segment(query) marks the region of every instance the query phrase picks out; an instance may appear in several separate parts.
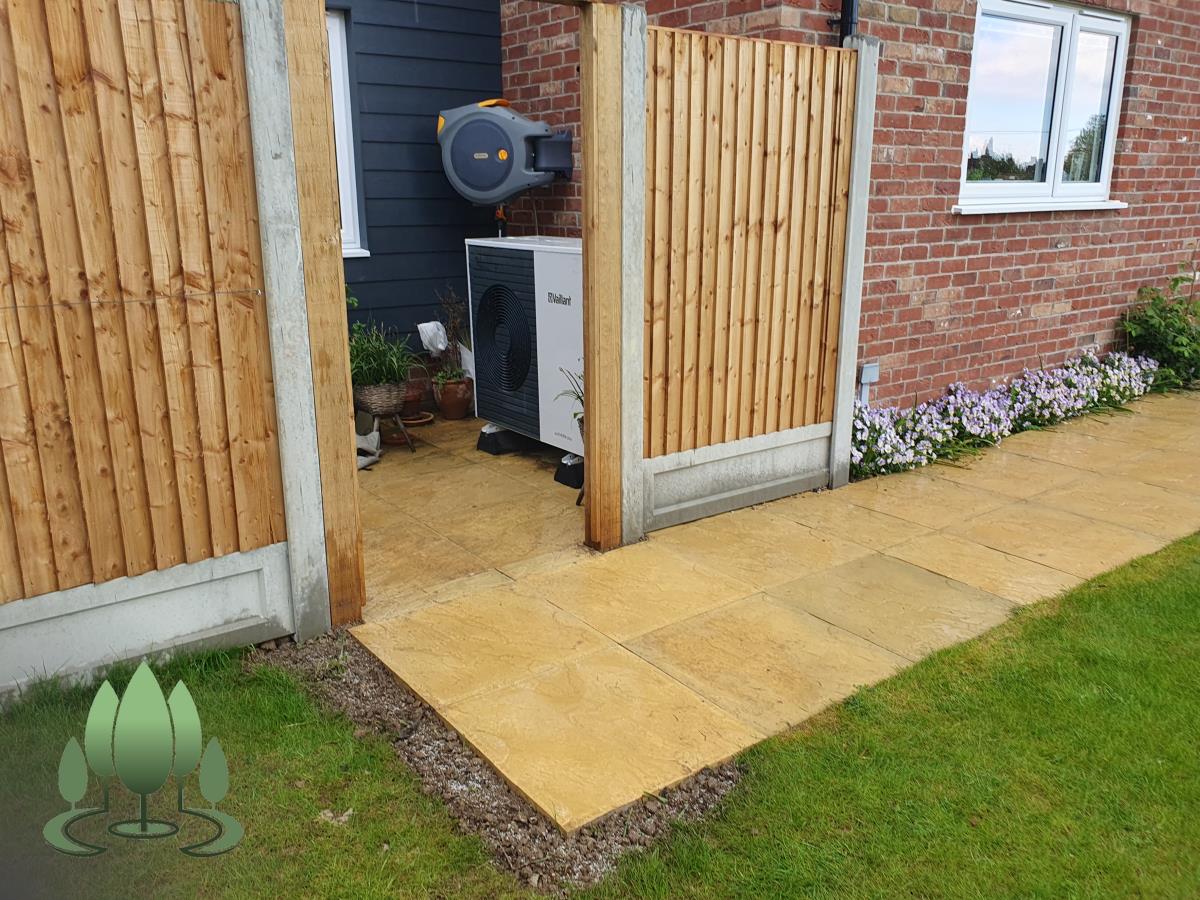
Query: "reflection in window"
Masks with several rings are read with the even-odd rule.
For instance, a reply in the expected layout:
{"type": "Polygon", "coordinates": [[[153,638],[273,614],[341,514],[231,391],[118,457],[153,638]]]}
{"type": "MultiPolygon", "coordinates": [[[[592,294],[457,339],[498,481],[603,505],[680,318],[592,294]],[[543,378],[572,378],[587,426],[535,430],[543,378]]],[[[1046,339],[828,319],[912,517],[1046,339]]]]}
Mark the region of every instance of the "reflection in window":
{"type": "Polygon", "coordinates": [[[1116,51],[1116,39],[1114,35],[1080,32],[1069,84],[1069,105],[1063,123],[1066,150],[1063,160],[1063,180],[1070,182],[1100,182],[1116,51]]]}
{"type": "Polygon", "coordinates": [[[1012,181],[1045,182],[1057,67],[1062,27],[986,15],[981,18],[976,37],[971,88],[972,92],[967,126],[968,154],[966,176],[968,181],[1012,181]]]}

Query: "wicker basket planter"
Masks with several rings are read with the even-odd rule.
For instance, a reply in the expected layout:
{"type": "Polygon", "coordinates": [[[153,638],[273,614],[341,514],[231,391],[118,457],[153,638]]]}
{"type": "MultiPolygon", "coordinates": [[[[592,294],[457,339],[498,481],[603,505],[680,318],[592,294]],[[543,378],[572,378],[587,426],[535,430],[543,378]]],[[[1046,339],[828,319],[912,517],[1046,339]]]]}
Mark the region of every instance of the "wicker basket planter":
{"type": "Polygon", "coordinates": [[[405,384],[356,385],[353,390],[354,403],[357,409],[377,417],[386,417],[398,415],[405,403],[407,393],[405,384]]]}

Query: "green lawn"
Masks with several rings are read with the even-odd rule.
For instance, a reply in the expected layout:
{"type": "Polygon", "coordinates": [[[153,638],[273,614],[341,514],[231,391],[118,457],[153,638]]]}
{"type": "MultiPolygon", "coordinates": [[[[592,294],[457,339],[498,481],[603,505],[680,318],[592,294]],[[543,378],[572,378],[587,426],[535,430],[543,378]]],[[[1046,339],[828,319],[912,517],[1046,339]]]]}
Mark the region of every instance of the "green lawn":
{"type": "MultiPolygon", "coordinates": [[[[770,740],[743,756],[747,775],[718,815],[699,825],[679,827],[666,843],[627,862],[590,896],[704,897],[759,896],[1200,896],[1200,540],[1198,535],[1086,585],[1063,598],[1025,611],[980,640],[944,652],[818,717],[796,733],[770,740]]],[[[1,867],[27,846],[36,878],[73,876],[100,885],[152,885],[158,895],[493,896],[519,892],[513,880],[489,866],[478,841],[459,836],[438,802],[426,798],[380,738],[355,739],[350,724],[319,712],[289,679],[275,673],[243,674],[235,657],[216,655],[180,663],[159,678],[166,689],[182,676],[193,690],[206,731],[225,742],[234,784],[225,807],[249,827],[244,846],[218,860],[190,860],[164,845],[118,849],[94,861],[65,860],[40,847],[40,824],[62,806],[54,787],[58,754],[67,734],[81,735],[87,695],[46,691],[0,718],[1,867]],[[344,828],[317,821],[321,809],[356,810],[344,828]]]]}
{"type": "MultiPolygon", "coordinates": [[[[157,674],[165,694],[180,677],[186,681],[199,709],[205,737],[219,736],[229,761],[231,789],[221,807],[246,826],[247,836],[239,848],[215,859],[194,859],[177,852],[181,842],[173,839],[141,843],[106,841],[113,849],[94,859],[71,859],[55,853],[42,843],[41,824],[66,807],[56,790],[59,755],[68,736],[81,737],[92,692],[43,690],[0,720],[0,874],[22,858],[17,878],[44,885],[46,897],[70,897],[76,888],[87,888],[87,896],[260,896],[264,897],[503,896],[514,891],[516,882],[491,866],[479,841],[460,835],[439,801],[424,796],[418,783],[381,737],[354,738],[354,727],[344,719],[321,712],[291,678],[274,669],[245,674],[237,654],[214,654],[178,661],[157,674]],[[324,808],[340,814],[355,810],[344,827],[318,820],[324,808]]],[[[165,815],[173,801],[166,789],[155,799],[165,815]]],[[[120,692],[131,673],[127,670],[112,680],[120,692]]],[[[134,815],[134,801],[118,789],[127,810],[134,815]]],[[[79,837],[102,836],[100,828],[82,831],[79,837]]],[[[19,896],[6,891],[7,877],[0,884],[0,896],[19,896]]],[[[206,805],[193,789],[192,805],[206,805]]]]}

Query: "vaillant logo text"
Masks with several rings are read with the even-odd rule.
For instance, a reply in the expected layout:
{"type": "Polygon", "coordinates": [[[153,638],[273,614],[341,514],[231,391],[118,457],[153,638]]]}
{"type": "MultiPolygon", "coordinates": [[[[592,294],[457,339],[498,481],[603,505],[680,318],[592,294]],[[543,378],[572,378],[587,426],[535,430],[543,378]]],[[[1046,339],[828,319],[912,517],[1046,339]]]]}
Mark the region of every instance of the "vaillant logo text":
{"type": "Polygon", "coordinates": [[[547,292],[547,302],[554,304],[568,306],[572,305],[572,298],[568,295],[559,294],[551,291],[552,292],[547,292]]]}

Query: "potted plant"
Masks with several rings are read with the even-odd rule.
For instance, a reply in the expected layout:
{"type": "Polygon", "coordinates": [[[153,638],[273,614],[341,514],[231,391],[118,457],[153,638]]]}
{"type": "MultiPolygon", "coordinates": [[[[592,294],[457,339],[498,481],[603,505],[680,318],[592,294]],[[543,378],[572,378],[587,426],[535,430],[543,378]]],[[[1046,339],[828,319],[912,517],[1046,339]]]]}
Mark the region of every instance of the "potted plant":
{"type": "Polygon", "coordinates": [[[350,361],[354,400],[356,408],[378,418],[400,415],[407,397],[409,377],[414,365],[420,365],[417,356],[408,346],[407,338],[397,338],[394,333],[373,323],[356,322],[350,328],[350,361]]]}
{"type": "Polygon", "coordinates": [[[463,340],[466,334],[466,305],[450,286],[437,296],[441,304],[441,318],[446,331],[448,345],[442,358],[440,368],[434,378],[434,396],[442,416],[447,419],[461,419],[467,416],[473,404],[473,382],[463,368],[462,357],[463,340]]]}
{"type": "Polygon", "coordinates": [[[584,398],[583,377],[582,373],[575,373],[560,367],[560,371],[567,380],[568,387],[556,395],[556,399],[565,397],[575,401],[578,407],[572,414],[577,424],[582,440],[584,433],[584,398]]]}

